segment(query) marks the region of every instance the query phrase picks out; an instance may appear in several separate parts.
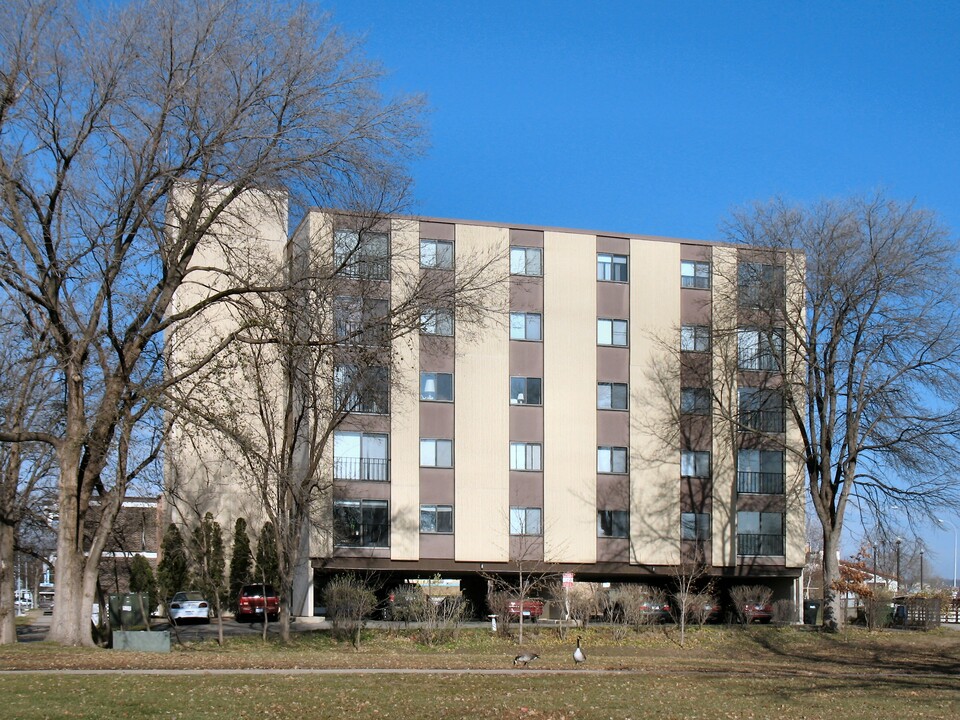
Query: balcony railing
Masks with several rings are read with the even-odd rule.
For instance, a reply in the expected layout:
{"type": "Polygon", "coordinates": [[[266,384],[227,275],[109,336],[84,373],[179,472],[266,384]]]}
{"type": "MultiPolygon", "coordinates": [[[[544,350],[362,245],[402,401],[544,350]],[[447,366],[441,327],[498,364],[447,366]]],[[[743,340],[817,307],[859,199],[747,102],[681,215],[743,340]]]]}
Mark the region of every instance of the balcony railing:
{"type": "Polygon", "coordinates": [[[748,428],[762,432],[767,432],[782,433],[785,429],[785,413],[781,410],[745,410],[740,412],[740,421],[742,425],[748,428]]]}
{"type": "Polygon", "coordinates": [[[738,471],[737,493],[758,494],[783,494],[785,487],[785,478],[783,473],[769,472],[738,471]]]}
{"type": "Polygon", "coordinates": [[[375,458],[339,457],[334,459],[334,478],[340,480],[372,481],[385,482],[389,480],[389,463],[388,459],[375,458]]]}
{"type": "Polygon", "coordinates": [[[751,534],[741,534],[737,533],[737,554],[740,556],[784,556],[785,540],[784,535],[751,534]]]}
{"type": "Polygon", "coordinates": [[[355,392],[343,397],[338,394],[335,399],[343,408],[347,412],[371,414],[388,414],[389,410],[388,395],[386,391],[371,391],[362,394],[355,392]]]}
{"type": "Polygon", "coordinates": [[[334,545],[342,547],[389,547],[389,536],[390,526],[389,522],[379,523],[368,522],[351,527],[335,527],[334,545]]]}
{"type": "Polygon", "coordinates": [[[340,272],[343,276],[371,280],[389,280],[390,266],[389,260],[382,258],[372,258],[356,256],[352,258],[336,258],[335,260],[340,268],[340,272]]]}

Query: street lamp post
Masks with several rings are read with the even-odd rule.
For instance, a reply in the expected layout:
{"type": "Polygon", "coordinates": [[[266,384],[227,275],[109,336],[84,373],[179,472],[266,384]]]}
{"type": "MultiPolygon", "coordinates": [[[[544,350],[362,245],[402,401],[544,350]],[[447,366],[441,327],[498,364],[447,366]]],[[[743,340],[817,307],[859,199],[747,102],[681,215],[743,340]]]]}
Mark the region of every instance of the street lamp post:
{"type": "Polygon", "coordinates": [[[921,549],[919,553],[920,557],[920,592],[923,593],[924,587],[923,569],[923,565],[924,551],[921,549]]]}
{"type": "Polygon", "coordinates": [[[954,532],[954,564],[953,587],[956,592],[957,586],[957,527],[954,523],[942,520],[941,518],[935,518],[935,521],[942,526],[948,525],[954,532]]]}
{"type": "Polygon", "coordinates": [[[897,538],[895,542],[896,550],[896,567],[897,589],[897,593],[902,593],[901,584],[901,546],[902,542],[901,538],[897,538]]]}

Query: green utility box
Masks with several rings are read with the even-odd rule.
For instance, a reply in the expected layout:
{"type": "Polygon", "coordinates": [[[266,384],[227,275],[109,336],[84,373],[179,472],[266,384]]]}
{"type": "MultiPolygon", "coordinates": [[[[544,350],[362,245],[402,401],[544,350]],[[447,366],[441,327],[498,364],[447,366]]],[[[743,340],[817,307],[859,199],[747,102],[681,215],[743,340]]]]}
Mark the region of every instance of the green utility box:
{"type": "Polygon", "coordinates": [[[146,629],[149,616],[149,595],[145,593],[128,593],[126,594],[110,594],[109,599],[109,608],[110,626],[114,631],[123,630],[146,629]]]}

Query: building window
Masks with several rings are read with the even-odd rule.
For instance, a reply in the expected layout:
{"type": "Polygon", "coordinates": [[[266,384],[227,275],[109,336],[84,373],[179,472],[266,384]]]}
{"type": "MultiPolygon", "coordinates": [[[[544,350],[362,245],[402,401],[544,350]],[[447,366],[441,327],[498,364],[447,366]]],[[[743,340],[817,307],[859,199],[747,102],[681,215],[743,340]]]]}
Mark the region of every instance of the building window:
{"type": "Polygon", "coordinates": [[[710,350],[711,342],[711,331],[709,326],[691,325],[683,325],[681,328],[681,351],[688,352],[706,352],[710,350]]]}
{"type": "Polygon", "coordinates": [[[452,440],[446,439],[420,439],[420,466],[425,467],[434,467],[449,468],[453,466],[453,445],[452,440]]]}
{"type": "Polygon", "coordinates": [[[738,451],[737,484],[738,493],[763,494],[784,494],[785,488],[784,453],[780,450],[741,449],[738,451]]]}
{"type": "Polygon", "coordinates": [[[388,446],[388,435],[345,431],[334,431],[334,478],[342,480],[389,481],[388,446]]]}
{"type": "Polygon", "coordinates": [[[454,264],[454,246],[452,242],[429,239],[420,239],[420,265],[424,268],[447,269],[452,269],[454,264]]]}
{"type": "Polygon", "coordinates": [[[597,256],[597,279],[600,281],[623,282],[628,282],[628,256],[622,255],[599,253],[597,256]]]}
{"type": "Polygon", "coordinates": [[[772,371],[781,371],[784,366],[784,330],[779,328],[764,329],[738,329],[738,365],[740,369],[749,370],[772,371]]]}
{"type": "Polygon", "coordinates": [[[785,275],[783,266],[751,262],[740,262],[738,266],[738,296],[740,306],[757,308],[776,307],[782,304],[785,296],[785,275]]]}
{"type": "Polygon", "coordinates": [[[762,388],[740,388],[738,393],[739,413],[739,422],[744,428],[761,432],[782,433],[785,428],[785,417],[783,401],[783,397],[779,390],[762,388]]]}
{"type": "Polygon", "coordinates": [[[681,261],[681,288],[705,289],[709,289],[711,284],[711,266],[709,262],[699,261],[681,261]]]}
{"type": "Polygon", "coordinates": [[[540,443],[510,442],[510,469],[521,471],[542,471],[542,446],[540,443]]]}
{"type": "Polygon", "coordinates": [[[382,346],[388,343],[390,338],[389,325],[389,303],[386,299],[365,298],[346,296],[340,296],[334,299],[334,331],[337,339],[362,345],[382,346]]]}
{"type": "Polygon", "coordinates": [[[625,474],[628,470],[628,452],[626,447],[602,446],[598,446],[597,451],[597,473],[604,473],[625,474]]]}
{"type": "Polygon", "coordinates": [[[597,324],[597,338],[598,345],[615,346],[627,346],[628,342],[628,320],[602,319],[598,319],[597,324]]]}
{"type": "Polygon", "coordinates": [[[785,542],[782,513],[766,512],[740,511],[737,515],[737,554],[755,556],[784,556],[785,542]]]}
{"type": "Polygon", "coordinates": [[[534,276],[542,276],[542,248],[515,247],[511,247],[510,252],[510,262],[511,274],[517,275],[534,276]]]}
{"type": "Polygon", "coordinates": [[[338,409],[342,412],[385,414],[389,412],[389,370],[384,367],[362,367],[354,365],[337,365],[334,370],[334,394],[338,409]]]}
{"type": "Polygon", "coordinates": [[[453,374],[449,373],[433,372],[420,372],[420,400],[429,401],[452,402],[454,397],[453,382],[453,374]]]}
{"type": "Polygon", "coordinates": [[[454,332],[454,314],[452,310],[445,308],[432,308],[424,310],[421,314],[421,333],[429,335],[449,336],[453,336],[454,332]]]}
{"type": "Polygon", "coordinates": [[[449,505],[420,505],[420,533],[427,533],[448,534],[453,533],[453,507],[449,505]]]}
{"type": "Polygon", "coordinates": [[[682,414],[705,415],[709,415],[711,411],[711,394],[709,389],[705,388],[681,388],[681,394],[680,411],[682,414]]]}
{"type": "Polygon", "coordinates": [[[510,377],[510,404],[533,405],[542,405],[542,382],[541,378],[522,377],[510,377]]]}
{"type": "Polygon", "coordinates": [[[542,534],[541,513],[541,508],[519,507],[510,507],[510,535],[527,535],[538,536],[542,534]]]}
{"type": "Polygon", "coordinates": [[[387,502],[375,500],[335,500],[333,506],[334,532],[334,545],[344,547],[389,547],[389,515],[387,502]]]}
{"type": "Polygon", "coordinates": [[[605,409],[624,410],[628,409],[628,385],[624,383],[599,382],[597,386],[597,405],[598,409],[605,409]]]}
{"type": "Polygon", "coordinates": [[[629,511],[625,510],[598,510],[597,515],[597,531],[598,537],[605,538],[625,538],[629,537],[629,511]]]}
{"type": "Polygon", "coordinates": [[[681,514],[681,540],[704,541],[710,539],[710,515],[707,513],[699,513],[685,512],[681,514]]]}
{"type": "Polygon", "coordinates": [[[510,312],[510,339],[515,340],[542,341],[542,318],[541,313],[510,312]]]}
{"type": "Polygon", "coordinates": [[[711,452],[707,451],[703,451],[681,450],[681,475],[685,477],[695,477],[706,478],[710,477],[711,452]]]}
{"type": "Polygon", "coordinates": [[[385,280],[389,278],[389,241],[386,233],[340,229],[335,232],[334,241],[334,261],[337,272],[343,276],[374,280],[385,280]]]}

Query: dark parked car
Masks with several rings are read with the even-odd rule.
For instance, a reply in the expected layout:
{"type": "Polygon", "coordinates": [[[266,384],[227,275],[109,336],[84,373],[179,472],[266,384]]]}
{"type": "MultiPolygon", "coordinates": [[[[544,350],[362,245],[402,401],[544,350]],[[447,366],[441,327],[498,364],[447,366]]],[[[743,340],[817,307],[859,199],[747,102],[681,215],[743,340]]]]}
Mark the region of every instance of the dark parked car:
{"type": "Polygon", "coordinates": [[[275,590],[272,585],[256,584],[242,586],[239,596],[236,617],[237,622],[262,620],[265,613],[269,621],[276,621],[279,617],[279,599],[275,590]]]}
{"type": "Polygon", "coordinates": [[[758,623],[769,624],[772,619],[772,605],[768,603],[764,604],[758,604],[748,603],[743,608],[742,612],[745,622],[750,623],[758,623]]]}
{"type": "Polygon", "coordinates": [[[643,602],[639,607],[639,612],[651,623],[662,623],[671,622],[673,618],[671,607],[667,601],[648,600],[643,602]]]}

